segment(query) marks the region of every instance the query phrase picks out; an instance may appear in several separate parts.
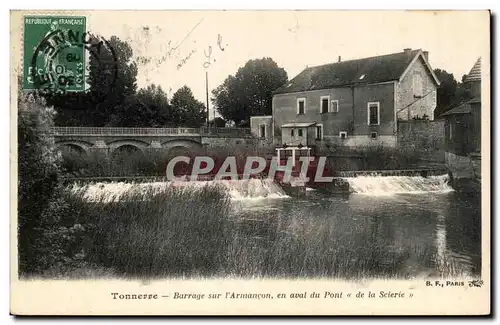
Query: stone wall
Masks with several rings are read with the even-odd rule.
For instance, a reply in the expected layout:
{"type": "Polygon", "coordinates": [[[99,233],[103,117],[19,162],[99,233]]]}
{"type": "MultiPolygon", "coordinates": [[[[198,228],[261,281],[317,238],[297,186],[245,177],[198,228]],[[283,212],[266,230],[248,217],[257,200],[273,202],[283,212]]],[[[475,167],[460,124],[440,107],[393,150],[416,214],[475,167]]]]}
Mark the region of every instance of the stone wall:
{"type": "Polygon", "coordinates": [[[444,162],[445,143],[444,138],[445,133],[444,120],[426,121],[428,120],[411,120],[409,121],[398,121],[397,143],[398,147],[415,149],[422,153],[424,159],[440,162],[444,162]]]}
{"type": "Polygon", "coordinates": [[[481,156],[476,154],[465,156],[457,155],[450,152],[445,152],[445,161],[447,166],[452,174],[454,179],[459,179],[463,178],[474,179],[479,181],[481,178],[481,156]]]}
{"type": "Polygon", "coordinates": [[[266,139],[262,139],[254,137],[233,137],[211,136],[202,136],[202,145],[207,148],[217,148],[238,149],[242,149],[249,148],[247,149],[263,148],[270,147],[266,139]]]}
{"type": "Polygon", "coordinates": [[[417,116],[422,117],[425,113],[432,121],[434,118],[434,110],[437,104],[437,88],[432,76],[425,65],[423,59],[419,58],[401,81],[396,85],[396,102],[397,120],[412,120],[413,117],[417,116]],[[422,83],[422,90],[421,94],[416,94],[413,84],[414,75],[419,75],[422,83]]]}

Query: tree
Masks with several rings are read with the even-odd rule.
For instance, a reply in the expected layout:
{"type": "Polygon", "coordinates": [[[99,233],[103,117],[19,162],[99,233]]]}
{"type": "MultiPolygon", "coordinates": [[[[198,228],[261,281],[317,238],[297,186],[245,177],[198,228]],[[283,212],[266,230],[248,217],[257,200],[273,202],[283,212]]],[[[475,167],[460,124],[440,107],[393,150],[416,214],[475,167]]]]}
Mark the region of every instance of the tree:
{"type": "Polygon", "coordinates": [[[228,76],[222,84],[212,91],[213,101],[217,110],[225,120],[232,120],[238,125],[249,125],[250,116],[261,115],[267,115],[271,114],[272,108],[272,92],[287,82],[288,78],[286,71],[278,66],[270,57],[261,59],[249,60],[244,67],[238,69],[235,76],[228,76]]]}
{"type": "Polygon", "coordinates": [[[111,117],[129,97],[135,94],[137,86],[136,81],[138,71],[136,63],[132,61],[133,51],[129,44],[112,35],[108,42],[104,42],[100,37],[92,36],[90,41],[91,47],[89,58],[89,72],[87,81],[90,87],[86,92],[77,93],[53,94],[46,94],[47,103],[55,108],[58,114],[55,119],[56,125],[63,126],[104,126],[108,124],[111,117]]]}
{"type": "Polygon", "coordinates": [[[123,127],[174,127],[178,125],[179,117],[170,105],[166,94],[161,87],[153,84],[141,89],[134,96],[128,96],[124,103],[118,108],[112,116],[109,125],[123,127]]]}
{"type": "Polygon", "coordinates": [[[54,189],[57,185],[58,165],[59,157],[54,148],[54,141],[50,131],[53,125],[54,109],[47,107],[43,98],[36,93],[24,93],[19,89],[18,96],[18,217],[18,229],[19,267],[21,272],[31,272],[36,265],[39,258],[37,241],[39,237],[37,230],[43,223],[42,216],[49,204],[54,189]]]}
{"type": "Polygon", "coordinates": [[[461,102],[469,98],[470,96],[468,91],[464,85],[463,81],[465,76],[462,77],[462,82],[457,82],[452,74],[440,69],[435,69],[434,72],[440,82],[440,84],[437,90],[437,105],[433,116],[438,117],[445,112],[461,102]]]}
{"type": "Polygon", "coordinates": [[[199,127],[203,125],[206,119],[206,109],[205,104],[195,99],[190,88],[186,86],[183,86],[175,92],[172,98],[171,104],[175,112],[178,117],[178,125],[185,127],[199,127]]]}

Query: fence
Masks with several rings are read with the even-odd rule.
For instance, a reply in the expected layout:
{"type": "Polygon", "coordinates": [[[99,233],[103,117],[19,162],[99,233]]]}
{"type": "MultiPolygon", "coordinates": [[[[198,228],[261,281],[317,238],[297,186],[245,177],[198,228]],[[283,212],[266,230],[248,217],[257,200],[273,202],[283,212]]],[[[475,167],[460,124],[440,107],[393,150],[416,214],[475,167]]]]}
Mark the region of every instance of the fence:
{"type": "Polygon", "coordinates": [[[137,128],[115,127],[54,127],[52,130],[54,135],[61,136],[115,136],[119,135],[123,136],[152,135],[187,135],[216,134],[239,135],[250,135],[250,128],[209,128],[205,127],[201,128],[137,128]]]}

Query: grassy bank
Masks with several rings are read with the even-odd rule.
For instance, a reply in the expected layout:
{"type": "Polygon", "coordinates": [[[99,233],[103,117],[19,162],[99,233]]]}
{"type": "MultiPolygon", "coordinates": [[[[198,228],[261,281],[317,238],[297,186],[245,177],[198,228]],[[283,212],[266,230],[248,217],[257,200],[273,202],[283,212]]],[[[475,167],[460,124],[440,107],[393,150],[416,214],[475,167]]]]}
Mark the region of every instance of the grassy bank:
{"type": "Polygon", "coordinates": [[[220,272],[223,268],[228,237],[228,228],[229,198],[220,188],[201,188],[199,189],[166,189],[165,191],[148,195],[149,199],[144,201],[144,193],[131,193],[118,202],[107,203],[99,202],[87,202],[83,197],[83,193],[68,195],[66,199],[74,211],[72,223],[81,225],[85,230],[85,234],[79,242],[80,248],[76,250],[84,255],[83,259],[90,265],[108,268],[119,275],[142,277],[197,275],[201,276],[220,272]]]}

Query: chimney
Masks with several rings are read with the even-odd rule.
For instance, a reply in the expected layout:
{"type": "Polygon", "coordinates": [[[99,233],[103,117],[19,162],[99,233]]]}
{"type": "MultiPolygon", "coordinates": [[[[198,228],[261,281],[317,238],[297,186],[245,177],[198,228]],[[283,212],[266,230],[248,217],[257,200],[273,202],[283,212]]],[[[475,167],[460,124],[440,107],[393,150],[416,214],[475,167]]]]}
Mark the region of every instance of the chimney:
{"type": "Polygon", "coordinates": [[[404,51],[404,53],[407,53],[411,51],[411,48],[405,48],[404,51]]]}
{"type": "Polygon", "coordinates": [[[341,62],[341,56],[339,54],[338,58],[338,62],[341,62]]]}
{"type": "Polygon", "coordinates": [[[429,59],[429,52],[427,51],[423,51],[423,54],[426,60],[428,61],[429,59]]]}

